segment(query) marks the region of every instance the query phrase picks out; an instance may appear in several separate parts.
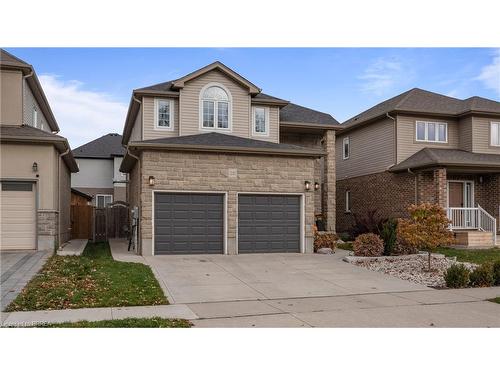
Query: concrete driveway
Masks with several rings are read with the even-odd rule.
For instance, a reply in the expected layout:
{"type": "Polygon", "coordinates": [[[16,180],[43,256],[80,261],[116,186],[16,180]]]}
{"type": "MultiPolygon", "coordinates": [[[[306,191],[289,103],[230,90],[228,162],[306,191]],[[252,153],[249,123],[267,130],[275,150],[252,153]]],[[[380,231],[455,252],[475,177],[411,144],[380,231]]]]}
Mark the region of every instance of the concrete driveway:
{"type": "Polygon", "coordinates": [[[153,269],[157,277],[169,294],[169,300],[174,303],[197,303],[231,301],[276,299],[311,297],[340,296],[358,294],[428,290],[429,288],[345,263],[340,259],[346,254],[340,251],[335,255],[301,254],[253,254],[233,256],[216,255],[164,256],[146,257],[146,261],[153,269]]]}

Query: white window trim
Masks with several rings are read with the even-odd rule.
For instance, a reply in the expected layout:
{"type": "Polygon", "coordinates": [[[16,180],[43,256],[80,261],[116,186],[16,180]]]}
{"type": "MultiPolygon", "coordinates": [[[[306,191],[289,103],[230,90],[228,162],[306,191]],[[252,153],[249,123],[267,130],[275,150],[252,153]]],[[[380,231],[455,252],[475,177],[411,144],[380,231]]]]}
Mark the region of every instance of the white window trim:
{"type": "Polygon", "coordinates": [[[427,121],[417,120],[415,123],[415,141],[417,142],[432,143],[447,144],[448,142],[448,123],[444,122],[436,121],[427,121]],[[445,141],[433,140],[428,140],[428,124],[433,122],[436,126],[436,135],[438,135],[438,125],[442,125],[441,124],[445,125],[445,141]],[[424,123],[425,128],[424,135],[425,140],[419,139],[418,138],[418,124],[420,123],[424,123]]]}
{"type": "Polygon", "coordinates": [[[154,101],[154,128],[155,130],[166,131],[174,131],[174,100],[170,99],[160,98],[155,98],[154,101]],[[159,103],[162,102],[169,102],[169,125],[168,127],[164,126],[159,126],[158,123],[158,119],[159,103]]]}
{"type": "Polygon", "coordinates": [[[38,112],[36,107],[34,107],[33,110],[32,118],[33,122],[33,126],[34,128],[38,128],[38,112]]]}
{"type": "Polygon", "coordinates": [[[350,137],[344,137],[342,143],[342,154],[343,160],[346,160],[350,158],[350,154],[351,150],[350,145],[350,137]],[[345,147],[346,143],[348,145],[348,149],[347,156],[345,152],[345,147]]]}
{"type": "Polygon", "coordinates": [[[203,131],[216,132],[232,132],[232,106],[233,102],[231,92],[223,84],[216,82],[210,82],[203,87],[200,91],[199,96],[199,130],[203,131]],[[213,86],[217,86],[221,88],[225,91],[228,96],[228,128],[218,128],[217,125],[218,109],[216,104],[214,107],[214,127],[212,128],[203,126],[203,94],[206,89],[213,86]]]}
{"type": "MultiPolygon", "coordinates": [[[[98,207],[99,209],[98,202],[98,197],[104,197],[104,201],[104,203],[106,199],[105,199],[106,197],[110,197],[110,203],[114,202],[113,201],[113,195],[109,194],[96,194],[95,197],[95,207],[98,207]]],[[[106,206],[102,207],[100,208],[105,208],[106,206]]]]}
{"type": "Polygon", "coordinates": [[[345,211],[346,213],[350,213],[351,211],[351,192],[350,190],[346,190],[345,193],[345,211]]]}
{"type": "Polygon", "coordinates": [[[258,106],[254,106],[253,108],[252,106],[252,135],[255,136],[269,136],[269,116],[270,118],[269,111],[269,107],[258,106]],[[255,115],[256,109],[264,109],[265,113],[265,132],[257,132],[256,129],[256,121],[255,123],[256,117],[255,115]]]}
{"type": "Polygon", "coordinates": [[[500,122],[496,122],[492,121],[493,122],[490,122],[489,136],[490,140],[490,146],[495,147],[500,147],[500,122]],[[499,142],[497,144],[493,143],[493,125],[496,125],[498,128],[497,133],[498,137],[497,141],[499,142]]]}

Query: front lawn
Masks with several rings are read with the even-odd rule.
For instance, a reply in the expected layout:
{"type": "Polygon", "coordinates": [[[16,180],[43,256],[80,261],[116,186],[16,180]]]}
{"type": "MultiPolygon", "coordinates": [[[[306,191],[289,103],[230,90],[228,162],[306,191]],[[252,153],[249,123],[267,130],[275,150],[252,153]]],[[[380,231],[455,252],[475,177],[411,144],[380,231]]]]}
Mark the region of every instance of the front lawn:
{"type": "Polygon", "coordinates": [[[108,320],[92,322],[87,321],[83,321],[71,323],[63,323],[40,325],[39,328],[190,328],[192,325],[189,321],[181,319],[167,319],[156,317],[152,318],[133,318],[114,320],[108,320]]]}
{"type": "Polygon", "coordinates": [[[95,243],[89,243],[81,256],[61,256],[55,255],[50,258],[39,273],[32,279],[12,303],[7,307],[6,311],[28,311],[35,310],[130,306],[167,304],[168,302],[161,288],[149,267],[143,264],[116,261],[112,259],[111,253],[107,242],[95,243]]]}
{"type": "Polygon", "coordinates": [[[496,298],[492,299],[489,301],[494,302],[500,304],[500,297],[498,297],[496,298]]]}
{"type": "Polygon", "coordinates": [[[496,248],[475,250],[469,249],[461,249],[443,248],[439,248],[435,251],[438,253],[443,254],[448,257],[457,257],[457,261],[464,262],[480,264],[491,262],[500,261],[500,248],[496,248]]]}

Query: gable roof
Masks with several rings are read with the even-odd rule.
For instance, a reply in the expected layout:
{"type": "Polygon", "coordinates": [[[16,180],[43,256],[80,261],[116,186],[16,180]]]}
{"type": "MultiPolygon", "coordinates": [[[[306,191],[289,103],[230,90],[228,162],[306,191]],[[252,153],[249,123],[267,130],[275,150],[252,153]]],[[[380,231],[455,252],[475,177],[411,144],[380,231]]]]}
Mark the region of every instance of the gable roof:
{"type": "Polygon", "coordinates": [[[463,100],[416,88],[414,88],[382,102],[355,116],[342,123],[343,131],[347,130],[383,116],[391,112],[398,112],[421,113],[449,116],[457,116],[464,115],[470,112],[500,113],[500,102],[480,97],[473,97],[463,100]]]}
{"type": "MultiPolygon", "coordinates": [[[[55,132],[60,131],[59,127],[40,83],[33,67],[24,61],[11,54],[3,49],[0,49],[0,69],[21,70],[25,76],[26,81],[43,113],[51,130],[55,132]]],[[[22,125],[20,124],[11,124],[14,125],[22,125]]]]}
{"type": "Polygon", "coordinates": [[[86,158],[107,159],[111,159],[116,156],[123,156],[125,153],[125,149],[122,144],[122,136],[116,133],[110,133],[105,135],[83,145],[73,150],[75,158],[86,158]]]}
{"type": "MultiPolygon", "coordinates": [[[[188,151],[226,153],[259,154],[314,157],[318,157],[324,155],[324,151],[320,149],[309,148],[288,144],[270,142],[241,137],[215,132],[204,133],[186,136],[162,138],[143,141],[129,142],[129,150],[152,149],[179,151],[188,151]]],[[[130,171],[130,169],[135,163],[136,159],[132,157],[127,153],[120,168],[121,171],[130,171]]]]}
{"type": "Polygon", "coordinates": [[[49,144],[53,144],[60,154],[70,151],[62,157],[66,165],[67,165],[71,172],[75,173],[79,170],[68,142],[66,138],[26,125],[21,126],[0,126],[0,141],[3,143],[13,143],[32,144],[30,143],[38,144],[42,143],[49,144]]]}
{"type": "Polygon", "coordinates": [[[332,125],[336,126],[340,123],[329,114],[322,112],[317,111],[309,108],[297,105],[293,103],[289,103],[289,104],[280,109],[280,123],[285,124],[297,124],[304,123],[302,124],[321,125],[332,125]]]}
{"type": "Polygon", "coordinates": [[[389,171],[394,172],[404,172],[413,169],[418,169],[442,166],[451,167],[471,167],[492,168],[500,171],[500,155],[494,154],[488,154],[474,153],[456,149],[424,148],[423,149],[414,154],[400,163],[390,168],[389,171]]]}

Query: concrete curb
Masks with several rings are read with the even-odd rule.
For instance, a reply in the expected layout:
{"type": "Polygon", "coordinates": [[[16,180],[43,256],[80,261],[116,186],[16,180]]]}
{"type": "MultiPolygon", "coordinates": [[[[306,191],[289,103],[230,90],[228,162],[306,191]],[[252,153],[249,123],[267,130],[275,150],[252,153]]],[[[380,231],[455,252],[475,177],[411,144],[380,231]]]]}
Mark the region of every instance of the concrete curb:
{"type": "Polygon", "coordinates": [[[146,318],[159,317],[169,319],[176,319],[197,320],[198,316],[185,304],[180,304],[176,305],[139,306],[125,307],[86,308],[80,309],[54,310],[28,311],[6,313],[2,318],[2,326],[21,327],[26,327],[44,324],[71,322],[75,322],[84,320],[89,321],[112,320],[130,318],[146,318]]]}

